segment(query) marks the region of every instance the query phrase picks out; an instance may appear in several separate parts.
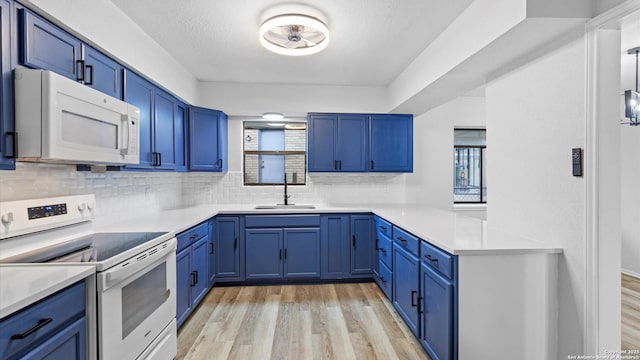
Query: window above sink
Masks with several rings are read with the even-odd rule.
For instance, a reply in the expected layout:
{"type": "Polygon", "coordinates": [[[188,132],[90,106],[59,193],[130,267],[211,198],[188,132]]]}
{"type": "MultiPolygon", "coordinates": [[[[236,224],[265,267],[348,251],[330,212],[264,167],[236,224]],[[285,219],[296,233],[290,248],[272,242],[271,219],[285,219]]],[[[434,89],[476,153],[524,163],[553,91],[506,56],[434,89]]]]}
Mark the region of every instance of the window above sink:
{"type": "Polygon", "coordinates": [[[306,165],[307,159],[306,150],[307,146],[306,141],[306,121],[245,121],[243,128],[243,171],[244,185],[254,186],[259,185],[284,185],[284,174],[287,173],[287,185],[306,185],[306,165]]]}

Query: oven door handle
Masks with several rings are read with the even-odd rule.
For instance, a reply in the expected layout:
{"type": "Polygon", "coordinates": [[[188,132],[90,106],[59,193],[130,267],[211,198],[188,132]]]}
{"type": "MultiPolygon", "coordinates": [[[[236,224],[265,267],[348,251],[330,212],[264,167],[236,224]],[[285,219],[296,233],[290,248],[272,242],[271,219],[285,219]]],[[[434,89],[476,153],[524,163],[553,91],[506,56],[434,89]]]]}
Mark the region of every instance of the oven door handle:
{"type": "Polygon", "coordinates": [[[98,274],[98,290],[102,291],[106,290],[145,269],[151,269],[154,264],[164,262],[168,256],[175,255],[177,240],[173,238],[121,263],[103,272],[98,274]]]}

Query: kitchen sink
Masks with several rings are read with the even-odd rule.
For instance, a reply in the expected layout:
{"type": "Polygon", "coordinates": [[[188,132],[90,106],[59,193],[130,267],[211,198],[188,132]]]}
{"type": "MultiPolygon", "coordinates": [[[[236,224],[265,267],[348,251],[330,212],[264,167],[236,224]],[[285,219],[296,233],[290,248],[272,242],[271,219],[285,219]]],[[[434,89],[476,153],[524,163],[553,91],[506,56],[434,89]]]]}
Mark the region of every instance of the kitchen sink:
{"type": "Polygon", "coordinates": [[[314,209],[317,208],[313,205],[305,205],[287,204],[289,205],[281,204],[278,204],[274,205],[261,205],[255,206],[254,210],[255,209],[314,209]]]}

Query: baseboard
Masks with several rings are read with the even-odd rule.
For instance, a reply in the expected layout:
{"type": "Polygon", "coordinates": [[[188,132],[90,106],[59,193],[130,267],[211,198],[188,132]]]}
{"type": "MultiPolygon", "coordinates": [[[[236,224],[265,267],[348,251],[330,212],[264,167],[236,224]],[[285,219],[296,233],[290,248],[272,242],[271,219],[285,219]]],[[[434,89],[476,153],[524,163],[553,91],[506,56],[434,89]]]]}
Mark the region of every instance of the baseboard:
{"type": "Polygon", "coordinates": [[[637,273],[630,270],[624,269],[622,269],[622,273],[639,279],[640,281],[640,273],[637,273]]]}

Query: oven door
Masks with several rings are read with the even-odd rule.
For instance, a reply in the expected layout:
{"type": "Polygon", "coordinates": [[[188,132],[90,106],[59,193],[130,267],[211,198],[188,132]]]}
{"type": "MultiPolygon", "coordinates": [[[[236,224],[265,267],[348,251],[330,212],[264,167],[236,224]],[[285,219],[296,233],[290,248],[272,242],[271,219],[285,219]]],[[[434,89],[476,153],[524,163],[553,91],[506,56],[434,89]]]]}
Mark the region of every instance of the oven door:
{"type": "Polygon", "coordinates": [[[98,289],[98,316],[99,358],[105,360],[134,359],[144,351],[175,317],[176,311],[176,239],[174,238],[152,248],[97,275],[98,289]]]}

